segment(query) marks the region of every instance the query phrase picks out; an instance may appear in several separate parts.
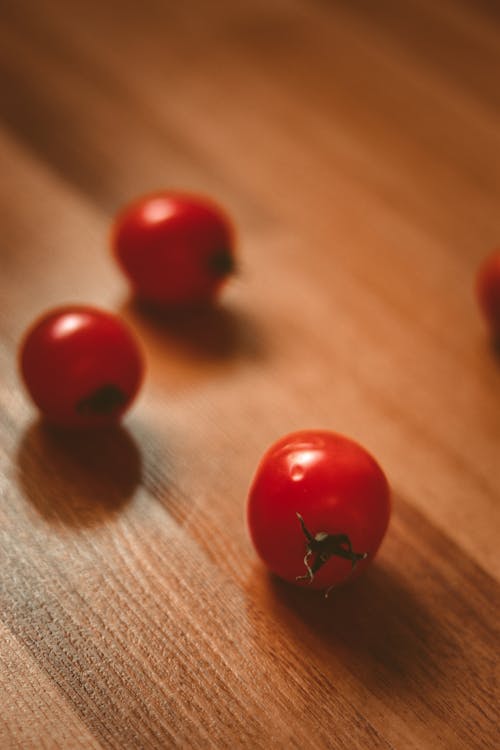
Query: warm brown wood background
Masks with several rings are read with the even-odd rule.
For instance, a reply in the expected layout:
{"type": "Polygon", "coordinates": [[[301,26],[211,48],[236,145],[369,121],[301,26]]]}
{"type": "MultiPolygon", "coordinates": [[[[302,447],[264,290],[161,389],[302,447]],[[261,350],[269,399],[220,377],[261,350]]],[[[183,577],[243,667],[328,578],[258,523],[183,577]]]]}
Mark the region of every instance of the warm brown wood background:
{"type": "Polygon", "coordinates": [[[116,0],[3,0],[1,5],[0,184],[1,331],[0,450],[0,748],[179,748],[492,749],[500,745],[496,727],[499,600],[500,358],[490,345],[472,294],[478,262],[500,241],[500,6],[493,0],[333,0],[238,0],[179,2],[116,0]],[[285,586],[267,576],[250,546],[244,520],[247,489],[259,457],[271,442],[290,430],[315,425],[345,432],[377,455],[394,490],[394,518],[376,565],[365,577],[328,599],[285,586]],[[73,301],[91,302],[122,313],[142,336],[150,370],[141,397],[116,437],[58,439],[39,424],[16,373],[16,346],[27,324],[47,307],[73,301]],[[125,200],[159,187],[180,187],[211,194],[230,210],[238,227],[241,271],[211,318],[175,321],[168,327],[142,317],[128,300],[126,285],[108,254],[107,235],[112,215],[125,200]]]}

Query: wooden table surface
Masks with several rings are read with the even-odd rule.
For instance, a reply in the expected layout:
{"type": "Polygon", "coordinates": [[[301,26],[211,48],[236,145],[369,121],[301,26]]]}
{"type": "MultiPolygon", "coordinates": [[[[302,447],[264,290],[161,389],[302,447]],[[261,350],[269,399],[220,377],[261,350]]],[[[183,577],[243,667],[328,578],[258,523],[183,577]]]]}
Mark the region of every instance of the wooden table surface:
{"type": "Polygon", "coordinates": [[[474,300],[473,282],[478,263],[500,240],[500,6],[492,0],[353,0],[237,0],[179,2],[116,0],[2,0],[0,39],[1,388],[0,393],[0,748],[178,748],[492,749],[500,746],[496,720],[499,604],[500,358],[491,345],[474,300]],[[309,427],[331,428],[357,439],[377,457],[390,479],[394,502],[393,520],[378,559],[364,577],[326,599],[270,578],[255,556],[245,526],[246,494],[258,460],[270,443],[288,431],[309,427]],[[52,306],[75,301],[94,303],[122,314],[142,337],[148,364],[146,387],[116,436],[58,437],[43,427],[20,384],[15,363],[19,338],[35,316],[52,306]],[[161,323],[139,314],[108,251],[109,222],[122,203],[147,190],[172,186],[209,194],[226,206],[238,227],[240,271],[211,315],[161,323]]]}

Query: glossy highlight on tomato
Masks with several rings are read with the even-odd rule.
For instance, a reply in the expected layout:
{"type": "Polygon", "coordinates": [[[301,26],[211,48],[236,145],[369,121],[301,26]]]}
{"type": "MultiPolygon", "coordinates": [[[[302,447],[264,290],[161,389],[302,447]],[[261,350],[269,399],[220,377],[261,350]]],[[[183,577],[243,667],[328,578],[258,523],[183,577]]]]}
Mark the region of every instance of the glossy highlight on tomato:
{"type": "Polygon", "coordinates": [[[223,210],[209,199],[186,193],[170,191],[163,191],[141,197],[123,209],[115,220],[112,232],[112,251],[129,280],[137,298],[161,307],[198,305],[212,302],[235,267],[233,226],[223,210]]]}
{"type": "Polygon", "coordinates": [[[387,530],[391,510],[389,485],[383,471],[373,457],[361,446],[345,436],[324,430],[303,430],[283,437],[266,451],[259,465],[250,489],[247,509],[249,530],[256,551],[269,569],[284,580],[317,589],[327,590],[358,575],[371,563],[387,530]]]}
{"type": "Polygon", "coordinates": [[[494,339],[500,342],[500,247],[486,258],[479,269],[476,280],[476,292],[479,304],[494,339]]]}
{"type": "Polygon", "coordinates": [[[78,428],[101,427],[117,422],[130,405],[137,393],[143,377],[144,367],[142,355],[134,336],[125,324],[116,315],[88,306],[77,305],[57,308],[46,313],[31,326],[21,343],[19,355],[21,373],[25,384],[34,402],[48,421],[61,426],[78,428]]]}

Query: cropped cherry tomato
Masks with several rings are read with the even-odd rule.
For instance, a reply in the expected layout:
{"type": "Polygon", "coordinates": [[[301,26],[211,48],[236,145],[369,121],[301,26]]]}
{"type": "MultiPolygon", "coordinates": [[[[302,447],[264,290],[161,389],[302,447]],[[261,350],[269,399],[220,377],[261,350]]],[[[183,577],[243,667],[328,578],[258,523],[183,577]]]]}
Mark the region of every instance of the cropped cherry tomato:
{"type": "Polygon", "coordinates": [[[126,207],[116,218],[112,233],[112,249],[118,261],[128,277],[137,296],[145,301],[163,306],[193,305],[206,303],[214,299],[224,282],[234,269],[234,232],[229,219],[219,207],[207,199],[184,193],[163,191],[142,197],[126,207]]]}
{"type": "Polygon", "coordinates": [[[373,457],[357,443],[339,434],[320,430],[308,430],[293,433],[282,438],[264,454],[250,489],[248,504],[248,523],[251,537],[257,552],[270,570],[287,581],[326,590],[358,574],[372,561],[386,532],[390,515],[390,491],[385,475],[373,457]]]}
{"type": "Polygon", "coordinates": [[[49,421],[66,427],[98,427],[116,422],[129,406],[138,391],[143,375],[143,359],[135,338],[122,321],[114,315],[88,306],[68,306],[50,311],[33,324],[26,334],[20,348],[20,367],[25,384],[34,402],[49,421]]]}
{"type": "Polygon", "coordinates": [[[493,337],[500,341],[500,249],[497,249],[483,262],[479,269],[476,281],[476,291],[480,307],[492,332],[493,337]]]}

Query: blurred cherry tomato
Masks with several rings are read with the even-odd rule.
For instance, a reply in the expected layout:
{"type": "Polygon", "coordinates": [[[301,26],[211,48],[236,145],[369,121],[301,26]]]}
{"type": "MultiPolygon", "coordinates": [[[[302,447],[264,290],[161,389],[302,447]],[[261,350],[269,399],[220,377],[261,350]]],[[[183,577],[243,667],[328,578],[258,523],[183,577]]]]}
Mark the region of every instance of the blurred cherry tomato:
{"type": "Polygon", "coordinates": [[[34,402],[49,421],[66,427],[98,427],[116,422],[129,406],[138,391],[143,375],[143,359],[135,338],[122,321],[112,314],[87,306],[68,306],[50,311],[33,324],[26,334],[20,348],[20,367],[25,384],[34,402]]]}
{"type": "Polygon", "coordinates": [[[207,199],[188,194],[164,191],[142,197],[124,208],[115,221],[112,234],[112,249],[138,297],[148,302],[163,306],[195,305],[212,301],[227,278],[234,270],[234,234],[232,226],[228,218],[219,207],[207,199]]]}
{"type": "Polygon", "coordinates": [[[496,249],[480,266],[476,281],[476,291],[480,307],[485,317],[494,338],[500,341],[500,249],[496,249]]]}
{"type": "Polygon", "coordinates": [[[248,525],[255,548],[269,569],[287,581],[326,590],[360,573],[373,559],[386,532],[390,515],[390,491],[385,475],[373,457],[357,443],[341,435],[326,431],[307,430],[293,433],[282,438],[267,451],[261,461],[250,490],[248,504],[248,525]]]}

